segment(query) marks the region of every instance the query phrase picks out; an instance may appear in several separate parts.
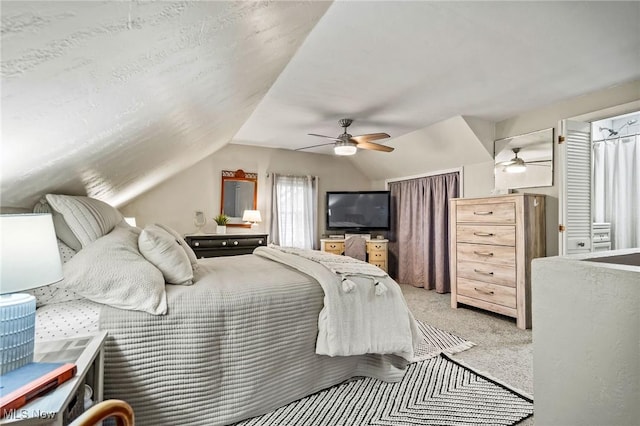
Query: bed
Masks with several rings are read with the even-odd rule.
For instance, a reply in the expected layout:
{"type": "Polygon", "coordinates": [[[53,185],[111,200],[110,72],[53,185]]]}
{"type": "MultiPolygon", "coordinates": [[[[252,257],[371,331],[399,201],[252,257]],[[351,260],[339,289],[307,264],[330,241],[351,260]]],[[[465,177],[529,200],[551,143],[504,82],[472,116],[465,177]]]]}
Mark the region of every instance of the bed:
{"type": "MultiPolygon", "coordinates": [[[[170,281],[183,280],[180,284],[166,284],[167,276],[162,270],[170,261],[161,262],[158,273],[139,263],[148,259],[132,247],[134,240],[142,250],[143,231],[124,225],[114,213],[112,227],[108,223],[76,253],[65,247],[65,280],[49,292],[54,295],[37,310],[36,339],[46,340],[104,330],[109,333],[105,348],[105,397],[123,399],[132,404],[139,425],[187,424],[192,425],[225,425],[265,413],[295,400],[353,377],[367,376],[386,381],[400,381],[417,342],[417,330],[397,284],[388,277],[362,274],[337,274],[313,259],[306,258],[297,253],[271,247],[255,254],[195,260],[187,254],[192,276],[174,274],[170,281]],[[112,260],[119,256],[132,259],[133,265],[115,268],[112,260]],[[96,290],[91,283],[111,274],[109,284],[96,290]],[[158,275],[162,278],[162,293],[147,281],[157,281],[158,275]],[[125,241],[126,249],[113,250],[114,241],[125,241]],[[140,298],[141,306],[124,306],[140,298]],[[142,268],[145,272],[141,278],[137,271],[142,268]]],[[[48,197],[50,211],[60,208],[59,198],[48,197]]],[[[65,216],[65,220],[68,226],[74,220],[65,216]]],[[[183,250],[178,239],[172,242],[183,250]]],[[[95,200],[80,200],[94,205],[95,200]]]]}

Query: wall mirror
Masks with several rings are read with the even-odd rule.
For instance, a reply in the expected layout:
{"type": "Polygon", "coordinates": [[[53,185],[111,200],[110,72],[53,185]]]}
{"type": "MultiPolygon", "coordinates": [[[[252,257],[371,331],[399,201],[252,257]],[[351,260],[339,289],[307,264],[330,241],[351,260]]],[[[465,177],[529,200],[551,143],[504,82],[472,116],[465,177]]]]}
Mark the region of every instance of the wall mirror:
{"type": "Polygon", "coordinates": [[[551,128],[494,141],[494,163],[495,189],[508,189],[553,186],[553,143],[554,129],[551,128]]]}
{"type": "Polygon", "coordinates": [[[221,212],[229,217],[229,221],[226,226],[245,227],[249,228],[251,225],[242,221],[242,218],[244,210],[257,210],[257,174],[245,172],[241,169],[234,171],[222,171],[221,206],[221,212]]]}

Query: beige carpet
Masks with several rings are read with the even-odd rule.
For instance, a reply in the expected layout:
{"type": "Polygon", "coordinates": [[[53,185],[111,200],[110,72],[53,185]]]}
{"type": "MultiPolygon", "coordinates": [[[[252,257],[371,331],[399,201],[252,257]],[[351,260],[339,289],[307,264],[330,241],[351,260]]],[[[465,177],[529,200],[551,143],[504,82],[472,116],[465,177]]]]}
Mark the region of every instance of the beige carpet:
{"type": "MultiPolygon", "coordinates": [[[[453,359],[460,360],[468,365],[528,394],[533,396],[532,345],[532,330],[519,330],[513,319],[470,307],[452,309],[450,303],[450,294],[440,294],[436,292],[401,284],[404,295],[411,310],[417,319],[475,343],[475,347],[452,356],[453,359]]],[[[534,424],[534,419],[530,418],[519,424],[529,426],[534,424]]]]}

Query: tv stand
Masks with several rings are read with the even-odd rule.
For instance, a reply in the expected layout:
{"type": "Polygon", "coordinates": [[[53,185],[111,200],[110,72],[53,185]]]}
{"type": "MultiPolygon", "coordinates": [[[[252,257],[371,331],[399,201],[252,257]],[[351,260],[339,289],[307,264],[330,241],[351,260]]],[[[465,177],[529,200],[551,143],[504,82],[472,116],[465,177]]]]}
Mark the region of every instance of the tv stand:
{"type": "MultiPolygon", "coordinates": [[[[370,239],[366,241],[366,246],[367,262],[379,267],[381,269],[388,273],[388,239],[370,239]]],[[[321,239],[321,249],[322,251],[339,255],[344,255],[345,247],[345,239],[331,238],[327,238],[325,239],[321,239]]]]}

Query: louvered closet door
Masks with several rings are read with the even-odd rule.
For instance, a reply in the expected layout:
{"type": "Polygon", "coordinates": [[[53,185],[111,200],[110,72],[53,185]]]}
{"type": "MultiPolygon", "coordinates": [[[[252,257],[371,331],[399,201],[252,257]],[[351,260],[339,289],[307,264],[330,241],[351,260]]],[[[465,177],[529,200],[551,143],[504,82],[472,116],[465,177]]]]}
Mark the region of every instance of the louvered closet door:
{"type": "Polygon", "coordinates": [[[591,162],[591,123],[563,120],[561,124],[561,134],[564,138],[564,142],[559,145],[559,152],[562,161],[560,191],[560,216],[559,221],[561,226],[564,226],[564,231],[560,233],[560,254],[569,254],[586,253],[591,251],[592,240],[591,162]]]}

